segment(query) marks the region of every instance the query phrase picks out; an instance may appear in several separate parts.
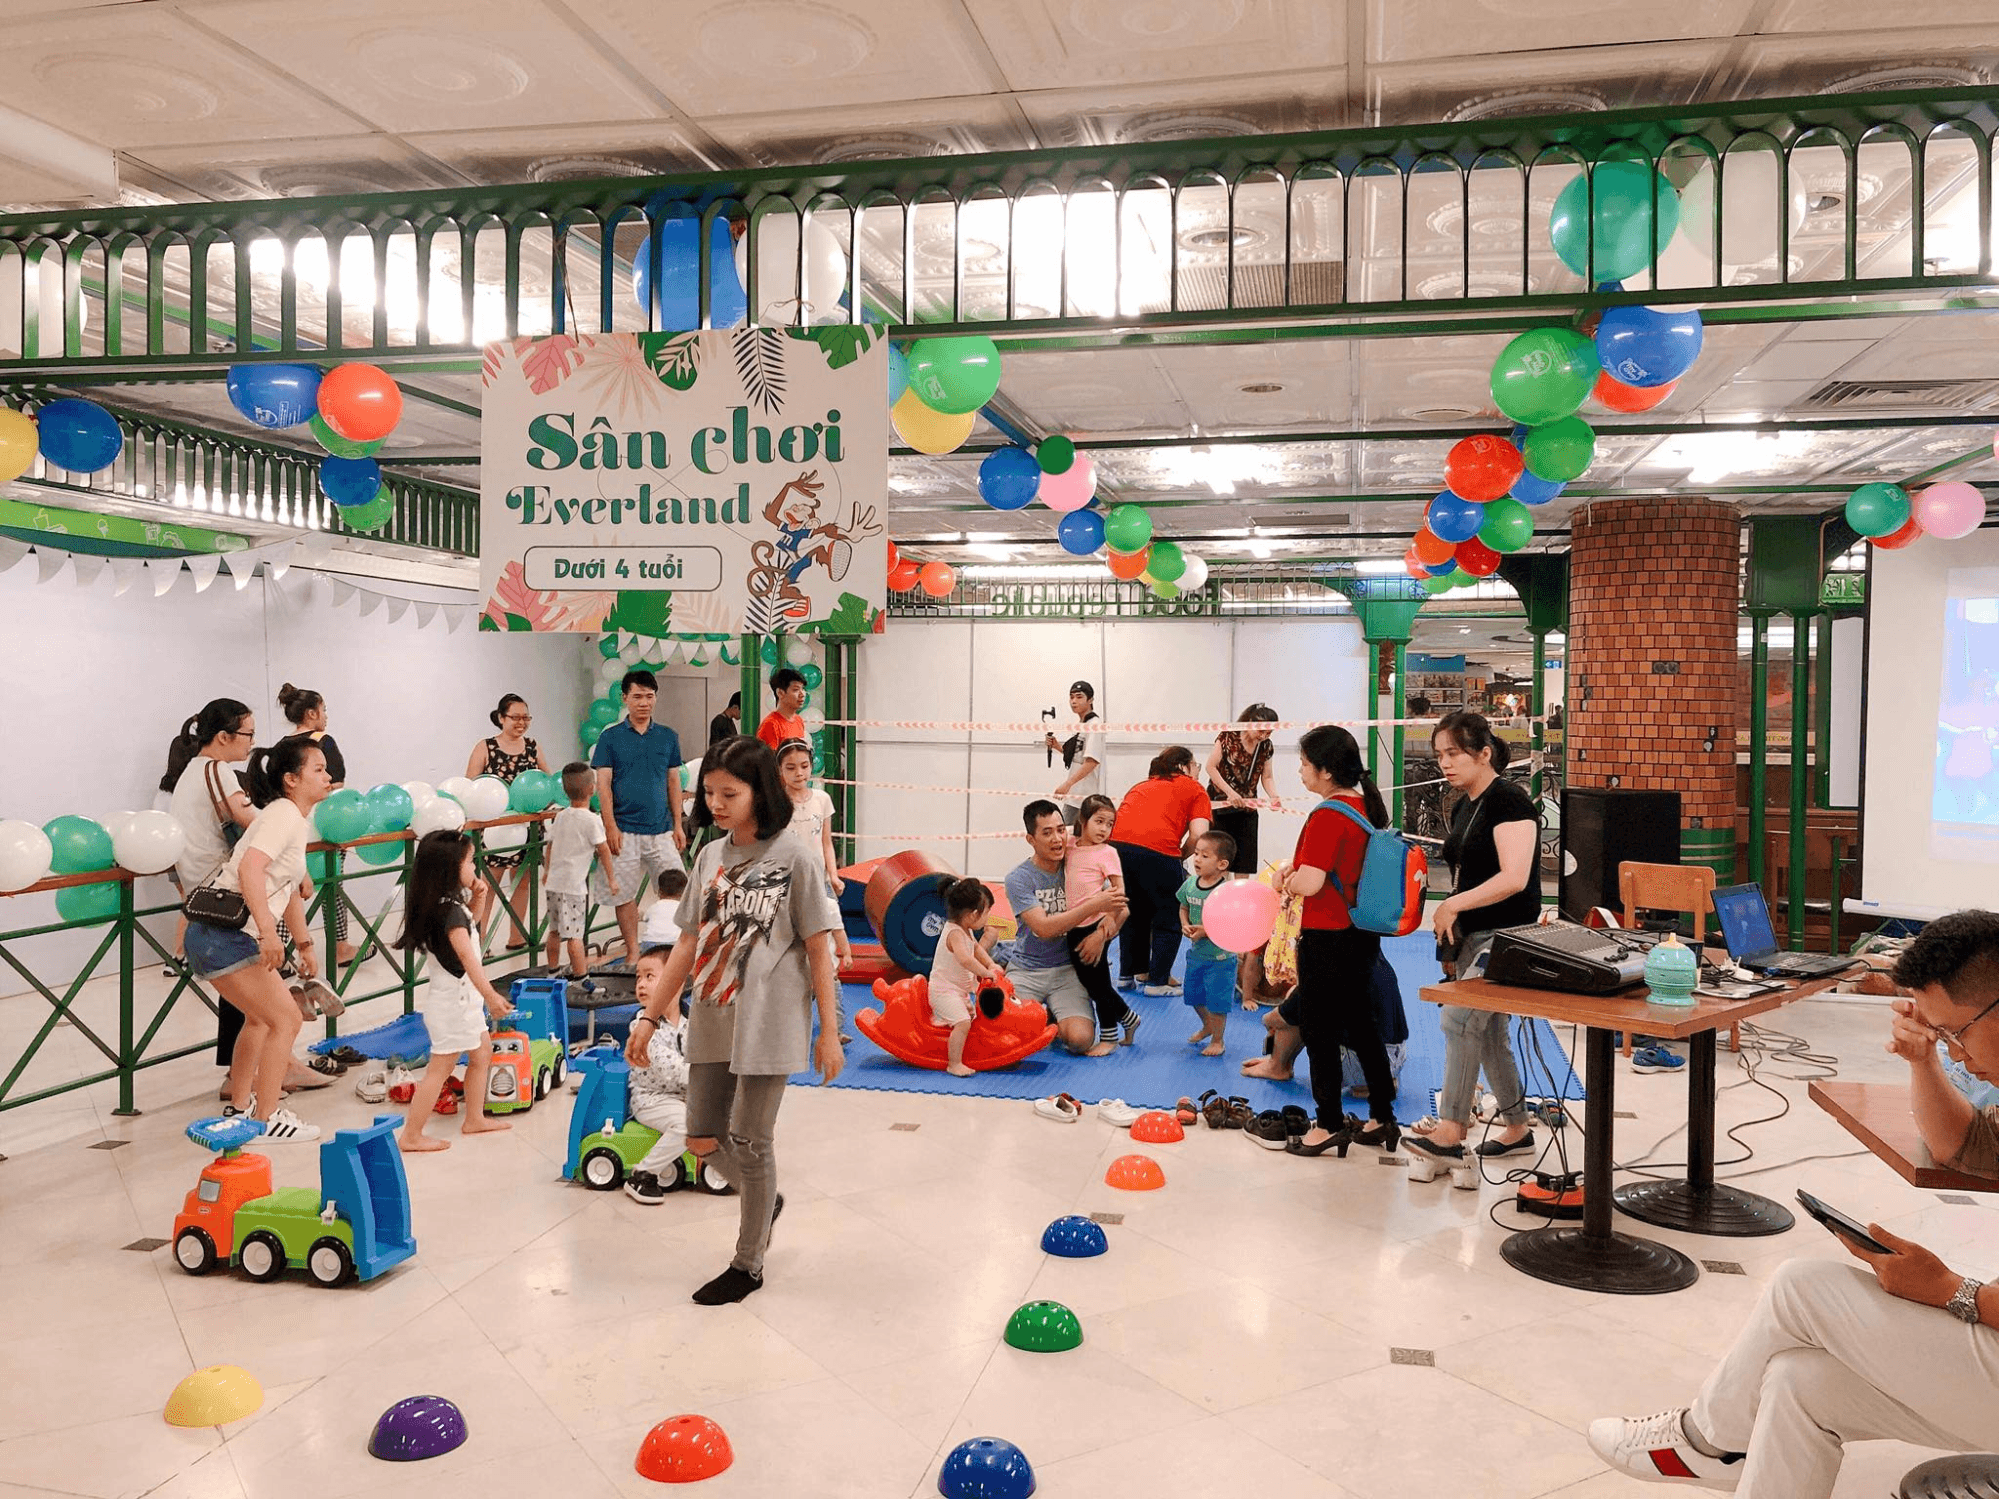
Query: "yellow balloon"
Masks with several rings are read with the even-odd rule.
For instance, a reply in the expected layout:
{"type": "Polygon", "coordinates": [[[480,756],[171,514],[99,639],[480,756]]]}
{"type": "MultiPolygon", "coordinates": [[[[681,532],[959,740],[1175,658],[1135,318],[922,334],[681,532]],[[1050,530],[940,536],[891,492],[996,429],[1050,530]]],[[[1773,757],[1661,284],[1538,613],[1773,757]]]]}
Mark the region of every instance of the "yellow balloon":
{"type": "Polygon", "coordinates": [[[973,428],[977,413],[949,414],[936,412],[921,401],[912,389],[899,398],[890,411],[897,432],[909,446],[924,454],[939,455],[954,451],[966,441],[973,428]]]}
{"type": "Polygon", "coordinates": [[[25,413],[0,407],[0,482],[11,481],[26,473],[35,460],[38,449],[38,430],[35,421],[25,413]]]}

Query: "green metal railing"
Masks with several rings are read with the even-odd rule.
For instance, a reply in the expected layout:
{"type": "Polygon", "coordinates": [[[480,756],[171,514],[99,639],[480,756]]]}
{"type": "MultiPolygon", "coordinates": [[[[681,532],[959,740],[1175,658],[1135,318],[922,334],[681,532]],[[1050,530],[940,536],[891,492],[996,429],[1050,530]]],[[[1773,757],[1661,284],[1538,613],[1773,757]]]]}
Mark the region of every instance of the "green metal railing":
{"type": "MultiPolygon", "coordinates": [[[[139,969],[170,960],[169,951],[143,919],[175,916],[178,903],[141,908],[135,902],[135,874],[117,870],[55,876],[10,895],[25,895],[93,884],[117,884],[120,910],[110,918],[59,921],[0,932],[0,964],[27,983],[28,992],[0,1003],[27,1003],[31,994],[47,1003],[50,1012],[0,1076],[0,1113],[113,1080],[118,1084],[117,1114],[135,1114],[135,1080],[142,1070],[211,1049],[213,1039],[177,1046],[159,1046],[160,1033],[176,1006],[191,1000],[213,1015],[223,1001],[197,977],[181,971],[157,1005],[140,1001],[136,980],[139,969]],[[95,1052],[94,1065],[73,1077],[21,1092],[16,1088],[59,1024],[67,1021],[95,1052]],[[98,928],[104,929],[70,975],[55,977],[37,974],[22,946],[35,939],[98,928]],[[114,977],[118,988],[116,1037],[101,1034],[75,1010],[87,985],[114,977]],[[96,972],[115,953],[116,976],[96,972]]],[[[389,920],[399,909],[392,895],[382,900],[372,916],[355,898],[354,889],[374,880],[390,891],[406,886],[415,842],[409,834],[375,835],[346,845],[313,844],[310,849],[325,862],[306,916],[322,931],[319,948],[324,978],[350,1008],[397,996],[404,1014],[415,1010],[418,990],[428,979],[426,957],[393,948],[389,920]],[[398,844],[397,861],[379,866],[346,863],[354,849],[398,844]],[[350,964],[339,963],[337,931],[343,914],[361,954],[350,964]],[[388,966],[388,981],[371,986],[362,966],[377,958],[388,966]]],[[[519,869],[530,893],[525,924],[528,940],[524,948],[507,948],[512,923],[498,912],[502,948],[535,963],[549,932],[536,875],[543,843],[530,840],[519,869]]],[[[501,905],[507,899],[498,872],[488,867],[483,837],[476,837],[479,875],[501,905]]],[[[554,814],[516,815],[466,826],[476,835],[489,828],[542,822],[554,814]]],[[[586,915],[586,934],[616,927],[608,912],[592,904],[586,915]]],[[[326,1036],[339,1035],[338,1021],[327,1019],[326,1036]]],[[[355,1011],[365,1025],[377,1022],[355,1011]]]]}

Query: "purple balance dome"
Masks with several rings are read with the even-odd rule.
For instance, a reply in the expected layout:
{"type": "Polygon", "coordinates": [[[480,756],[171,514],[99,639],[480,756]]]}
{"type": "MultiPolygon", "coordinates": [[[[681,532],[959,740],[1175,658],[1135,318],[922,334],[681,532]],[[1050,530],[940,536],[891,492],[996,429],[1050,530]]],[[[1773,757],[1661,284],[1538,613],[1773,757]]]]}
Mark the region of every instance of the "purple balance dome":
{"type": "Polygon", "coordinates": [[[467,1429],[463,1415],[451,1400],[435,1395],[418,1395],[396,1402],[379,1417],[369,1443],[369,1452],[379,1460],[410,1461],[435,1457],[456,1449],[466,1441],[467,1429]]]}

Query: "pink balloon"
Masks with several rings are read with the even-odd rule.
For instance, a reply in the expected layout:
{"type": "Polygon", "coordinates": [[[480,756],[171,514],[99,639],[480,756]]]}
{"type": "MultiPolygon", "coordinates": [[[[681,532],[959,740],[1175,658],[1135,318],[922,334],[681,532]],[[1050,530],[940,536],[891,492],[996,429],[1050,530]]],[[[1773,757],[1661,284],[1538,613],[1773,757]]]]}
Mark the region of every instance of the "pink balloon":
{"type": "Polygon", "coordinates": [[[1985,501],[1981,492],[1971,484],[1961,481],[1946,481],[1931,486],[1918,494],[1914,499],[1913,515],[1926,533],[1944,539],[1960,538],[1977,529],[1984,519],[1985,501]]]}
{"type": "Polygon", "coordinates": [[[1274,888],[1252,879],[1233,879],[1226,882],[1206,899],[1202,915],[1202,924],[1209,938],[1226,951],[1240,953],[1256,950],[1269,941],[1280,904],[1280,897],[1274,888]]]}
{"type": "Polygon", "coordinates": [[[1094,465],[1087,456],[1079,453],[1069,469],[1059,474],[1042,474],[1037,496],[1049,509],[1062,513],[1073,512],[1086,506],[1094,495],[1095,481],[1094,465]]]}

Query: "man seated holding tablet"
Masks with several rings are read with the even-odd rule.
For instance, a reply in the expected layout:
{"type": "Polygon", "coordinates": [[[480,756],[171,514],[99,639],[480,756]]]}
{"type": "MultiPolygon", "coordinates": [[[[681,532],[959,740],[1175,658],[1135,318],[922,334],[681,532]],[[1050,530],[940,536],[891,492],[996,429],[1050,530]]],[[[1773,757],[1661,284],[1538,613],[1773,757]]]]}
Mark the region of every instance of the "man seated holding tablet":
{"type": "MultiPolygon", "coordinates": [[[[1842,1233],[1841,1241],[1868,1269],[1817,1259],[1793,1259],[1780,1267],[1739,1336],[1690,1406],[1642,1418],[1603,1418],[1592,1423],[1587,1438],[1598,1455],[1623,1473],[1648,1481],[1678,1481],[1755,1496],[1829,1496],[1848,1442],[1885,1439],[1956,1451],[1999,1451],[1999,1281],[1983,1284],[1913,1243],[1872,1224],[1866,1229],[1888,1252],[1869,1251],[1842,1233]]],[[[1999,1079],[1999,913],[1965,910],[1930,923],[1897,960],[1892,977],[1908,997],[1895,1000],[1889,1049],[1909,1064],[1913,1113],[1924,1142],[1939,1163],[1968,1174],[1999,1178],[1999,1105],[1977,1109],[1951,1084],[1937,1050],[1938,1043],[1980,1079],[1999,1079]]]]}

